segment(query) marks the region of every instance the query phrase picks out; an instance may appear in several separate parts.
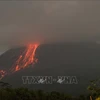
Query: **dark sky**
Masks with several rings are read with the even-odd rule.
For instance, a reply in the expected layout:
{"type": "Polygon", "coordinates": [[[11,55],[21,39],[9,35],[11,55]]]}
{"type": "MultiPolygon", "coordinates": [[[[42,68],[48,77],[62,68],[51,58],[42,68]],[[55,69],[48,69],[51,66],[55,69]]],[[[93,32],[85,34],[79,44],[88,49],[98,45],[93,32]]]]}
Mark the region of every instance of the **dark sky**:
{"type": "Polygon", "coordinates": [[[55,42],[74,41],[79,41],[92,40],[99,41],[100,39],[100,1],[98,0],[66,0],[60,1],[62,0],[54,1],[34,1],[30,0],[29,2],[27,1],[0,1],[0,43],[1,47],[0,48],[7,48],[15,45],[24,44],[30,42],[38,41],[42,43],[42,42],[46,43],[47,42],[55,42]]]}

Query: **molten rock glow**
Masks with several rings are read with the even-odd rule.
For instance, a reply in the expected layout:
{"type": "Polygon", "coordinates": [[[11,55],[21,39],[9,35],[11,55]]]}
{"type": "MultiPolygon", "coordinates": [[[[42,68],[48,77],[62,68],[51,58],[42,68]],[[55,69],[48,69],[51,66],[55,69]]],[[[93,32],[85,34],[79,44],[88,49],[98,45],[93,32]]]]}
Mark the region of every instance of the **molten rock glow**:
{"type": "Polygon", "coordinates": [[[35,58],[35,56],[36,50],[39,45],[40,44],[31,44],[27,46],[25,51],[20,55],[18,59],[15,63],[9,70],[8,72],[7,72],[3,70],[0,71],[0,75],[1,75],[0,79],[2,79],[6,74],[10,74],[14,72],[18,71],[25,68],[30,67],[28,66],[35,63],[39,60],[35,58]]]}
{"type": "Polygon", "coordinates": [[[0,70],[0,80],[6,75],[6,71],[2,70],[0,70]]]}

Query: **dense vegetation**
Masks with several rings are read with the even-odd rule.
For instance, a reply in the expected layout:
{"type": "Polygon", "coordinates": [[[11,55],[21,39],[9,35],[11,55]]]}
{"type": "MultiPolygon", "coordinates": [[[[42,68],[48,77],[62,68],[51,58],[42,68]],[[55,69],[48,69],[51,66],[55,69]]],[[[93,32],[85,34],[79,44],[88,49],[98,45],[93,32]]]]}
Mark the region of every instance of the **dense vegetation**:
{"type": "Polygon", "coordinates": [[[85,99],[84,96],[80,96],[80,98],[71,97],[70,95],[66,95],[66,94],[53,91],[54,92],[44,92],[41,90],[34,90],[36,91],[32,90],[28,90],[27,88],[16,88],[18,89],[5,88],[4,90],[4,88],[0,90],[0,100],[84,100],[85,99]]]}
{"type": "Polygon", "coordinates": [[[90,94],[86,95],[81,95],[78,97],[74,97],[70,95],[67,95],[67,94],[54,91],[50,92],[45,92],[41,90],[30,90],[26,88],[12,88],[11,85],[7,84],[9,83],[0,82],[0,100],[100,100],[99,95],[100,97],[100,91],[99,84],[98,80],[93,80],[95,81],[91,81],[91,83],[89,87],[88,88],[89,92],[90,90],[90,94]]]}

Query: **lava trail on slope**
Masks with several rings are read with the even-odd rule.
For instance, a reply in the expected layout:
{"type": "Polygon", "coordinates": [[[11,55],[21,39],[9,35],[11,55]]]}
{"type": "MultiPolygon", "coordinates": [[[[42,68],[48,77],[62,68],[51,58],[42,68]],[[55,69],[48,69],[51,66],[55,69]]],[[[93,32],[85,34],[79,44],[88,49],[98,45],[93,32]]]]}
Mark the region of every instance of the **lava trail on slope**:
{"type": "Polygon", "coordinates": [[[35,63],[39,60],[35,58],[36,49],[38,48],[39,44],[29,44],[26,48],[24,52],[20,55],[18,59],[8,71],[0,70],[0,81],[5,75],[13,73],[26,68],[30,66],[28,65],[30,65],[35,63]]]}

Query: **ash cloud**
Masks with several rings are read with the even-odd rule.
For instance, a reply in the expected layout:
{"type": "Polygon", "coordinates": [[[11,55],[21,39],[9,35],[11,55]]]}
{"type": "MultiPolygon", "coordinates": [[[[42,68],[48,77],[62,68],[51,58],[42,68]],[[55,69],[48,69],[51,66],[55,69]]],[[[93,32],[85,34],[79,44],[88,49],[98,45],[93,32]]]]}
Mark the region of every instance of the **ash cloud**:
{"type": "Polygon", "coordinates": [[[57,42],[77,41],[93,40],[94,41],[98,40],[99,42],[100,36],[100,27],[99,29],[100,23],[100,1],[87,1],[79,0],[69,1],[70,0],[66,1],[20,1],[3,1],[0,2],[0,45],[6,45],[11,47],[11,46],[23,44],[31,42],[36,42],[38,41],[42,43],[57,42]]]}

